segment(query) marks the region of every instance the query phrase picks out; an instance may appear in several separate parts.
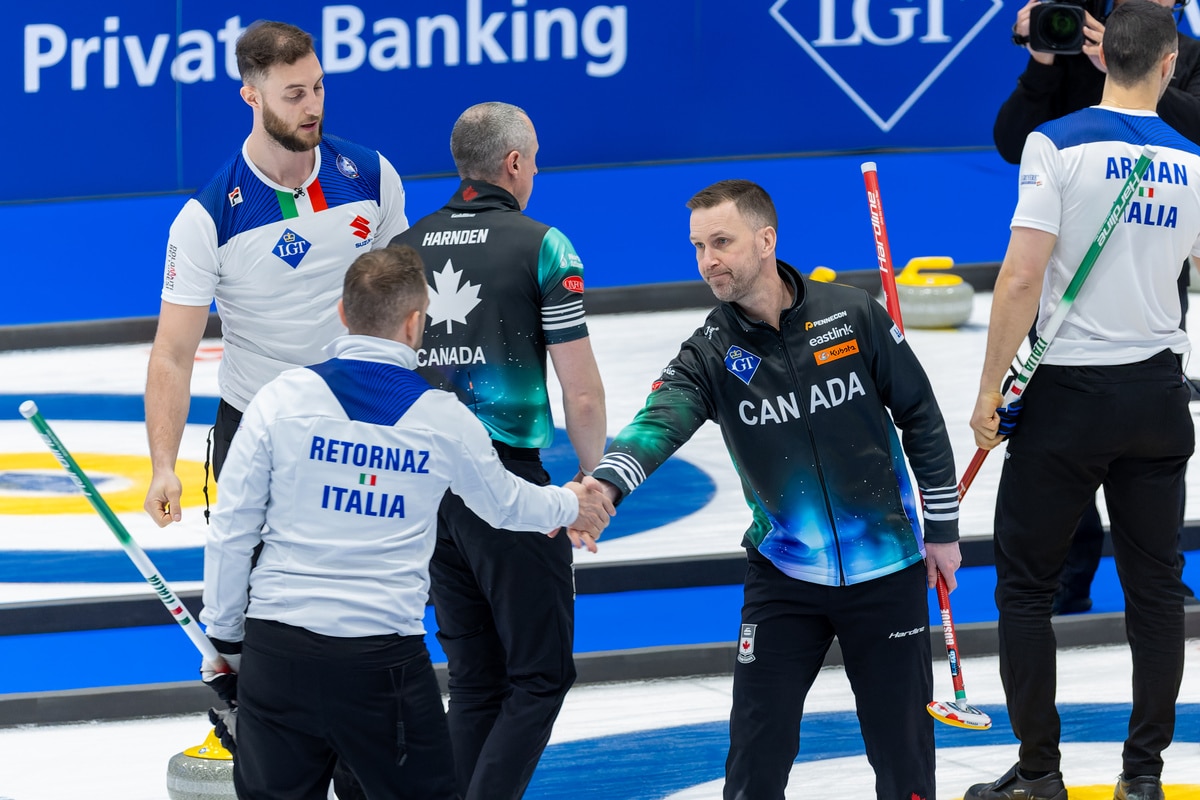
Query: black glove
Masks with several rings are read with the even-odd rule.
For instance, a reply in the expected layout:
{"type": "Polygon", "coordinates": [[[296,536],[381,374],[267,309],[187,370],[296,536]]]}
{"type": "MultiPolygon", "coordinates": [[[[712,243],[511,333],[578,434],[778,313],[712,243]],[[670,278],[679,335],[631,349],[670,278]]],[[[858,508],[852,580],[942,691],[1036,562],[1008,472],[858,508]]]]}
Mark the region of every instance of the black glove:
{"type": "Polygon", "coordinates": [[[236,723],[237,707],[235,705],[227,709],[209,708],[208,717],[214,727],[214,731],[219,739],[223,747],[233,755],[236,751],[236,723]]]}
{"type": "Polygon", "coordinates": [[[210,686],[225,703],[231,707],[236,706],[237,692],[237,672],[240,666],[242,643],[225,641],[209,637],[214,647],[223,659],[224,664],[214,664],[204,661],[201,666],[201,675],[205,683],[210,686]]]}

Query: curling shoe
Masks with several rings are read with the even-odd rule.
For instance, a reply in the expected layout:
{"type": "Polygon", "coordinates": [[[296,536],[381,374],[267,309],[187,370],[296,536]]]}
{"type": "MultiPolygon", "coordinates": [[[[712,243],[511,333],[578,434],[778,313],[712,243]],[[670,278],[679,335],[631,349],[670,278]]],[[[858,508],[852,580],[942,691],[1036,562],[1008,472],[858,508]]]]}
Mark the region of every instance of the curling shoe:
{"type": "Polygon", "coordinates": [[[1164,800],[1165,796],[1160,779],[1155,776],[1138,776],[1126,779],[1123,772],[1117,783],[1114,793],[1114,800],[1164,800]]]}
{"type": "Polygon", "coordinates": [[[969,788],[963,800],[1067,800],[1068,794],[1064,785],[1061,772],[1053,772],[1043,777],[1035,779],[1027,779],[1019,772],[1018,765],[1014,765],[1007,773],[992,783],[975,785],[969,788]]]}

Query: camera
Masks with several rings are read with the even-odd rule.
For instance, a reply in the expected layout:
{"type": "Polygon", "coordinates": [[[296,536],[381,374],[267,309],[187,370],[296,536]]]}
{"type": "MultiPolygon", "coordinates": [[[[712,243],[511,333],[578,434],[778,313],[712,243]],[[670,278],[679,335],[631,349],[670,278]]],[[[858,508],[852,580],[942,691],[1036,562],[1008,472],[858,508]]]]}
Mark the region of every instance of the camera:
{"type": "Polygon", "coordinates": [[[1076,54],[1081,52],[1084,44],[1085,13],[1089,13],[1098,20],[1103,20],[1106,15],[1108,0],[1045,0],[1031,9],[1029,43],[1031,50],[1059,54],[1076,54]]]}

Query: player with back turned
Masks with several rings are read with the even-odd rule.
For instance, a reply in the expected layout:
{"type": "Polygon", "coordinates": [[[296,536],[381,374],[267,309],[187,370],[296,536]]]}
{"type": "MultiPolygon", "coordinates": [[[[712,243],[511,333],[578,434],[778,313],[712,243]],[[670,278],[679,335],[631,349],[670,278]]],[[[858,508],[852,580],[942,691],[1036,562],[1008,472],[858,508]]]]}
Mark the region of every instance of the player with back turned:
{"type": "Polygon", "coordinates": [[[205,550],[204,622],[217,650],[236,663],[236,678],[211,676],[214,688],[237,703],[234,784],[241,799],[326,798],[336,756],[372,800],[457,800],[451,751],[441,699],[423,636],[429,559],[434,548],[435,522],[442,494],[449,486],[489,523],[535,533],[510,534],[537,539],[565,524],[586,532],[588,546],[606,525],[613,506],[577,483],[543,488],[520,479],[502,467],[484,427],[452,394],[432,389],[415,371],[429,298],[420,257],[409,247],[390,247],[362,254],[346,273],[344,297],[337,307],[351,333],[332,342],[328,361],[282,373],[252,400],[229,455],[226,477],[205,550]],[[254,564],[252,554],[261,543],[261,555],[254,564]]]}
{"type": "Polygon", "coordinates": [[[1020,741],[1019,762],[998,780],[969,787],[967,800],[1066,800],[1059,744],[1061,724],[1055,704],[1056,639],[1051,622],[1052,601],[1079,513],[1103,485],[1110,513],[1114,554],[1125,600],[1125,621],[1133,662],[1133,704],[1114,799],[1162,800],[1162,752],[1173,738],[1184,656],[1183,588],[1176,544],[1186,465],[1194,449],[1194,429],[1188,408],[1190,391],[1182,376],[1181,357],[1191,346],[1181,328],[1176,282],[1180,262],[1200,251],[1200,149],[1155,114],[1175,70],[1179,39],[1170,10],[1144,0],[1126,0],[1109,16],[1099,54],[1107,72],[1102,103],[1041,126],[1028,137],[1021,160],[1019,191],[1009,246],[996,281],[979,395],[971,421],[978,446],[989,449],[999,445],[1001,383],[1031,324],[1046,327],[1145,145],[1158,148],[1142,183],[1075,298],[1022,397],[1022,408],[1011,431],[997,496],[994,529],[1001,672],[1013,732],[1020,741]]]}
{"type": "MultiPolygon", "coordinates": [[[[445,207],[421,219],[394,241],[414,246],[424,258],[432,295],[419,372],[435,386],[454,392],[487,428],[506,468],[538,484],[549,481],[539,453],[554,437],[546,379],[548,357],[562,387],[566,429],[584,474],[593,468],[602,453],[606,430],[604,392],[589,339],[583,302],[583,263],[564,233],[523,214],[533,190],[538,142],[531,119],[519,107],[490,101],[465,109],[450,132],[451,151],[462,182],[445,207]]],[[[467,800],[515,800],[522,796],[545,747],[564,698],[576,676],[573,658],[574,596],[572,552],[565,538],[551,540],[494,530],[448,492],[439,515],[438,539],[430,569],[439,640],[448,657],[449,721],[460,790],[467,800]]]]}

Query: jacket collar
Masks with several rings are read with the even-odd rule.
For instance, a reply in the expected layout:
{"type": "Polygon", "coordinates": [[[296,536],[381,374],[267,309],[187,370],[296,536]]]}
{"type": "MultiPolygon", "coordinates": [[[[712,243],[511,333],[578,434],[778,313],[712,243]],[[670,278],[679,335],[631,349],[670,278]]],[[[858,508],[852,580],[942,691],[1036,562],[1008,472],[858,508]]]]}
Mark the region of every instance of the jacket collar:
{"type": "Polygon", "coordinates": [[[520,212],[520,205],[514,196],[505,189],[484,181],[464,179],[446,207],[456,211],[476,212],[485,210],[502,209],[520,212]]]}
{"type": "MultiPolygon", "coordinates": [[[[781,314],[781,323],[786,324],[803,305],[807,294],[807,282],[799,272],[789,264],[777,258],[777,267],[781,278],[790,288],[792,292],[792,302],[781,314]]],[[[748,331],[752,328],[759,328],[764,327],[764,323],[757,321],[751,321],[735,303],[720,303],[722,307],[735,319],[743,331],[748,331]]]]}
{"type": "Polygon", "coordinates": [[[407,345],[393,340],[364,335],[347,334],[334,339],[325,349],[325,354],[331,358],[337,358],[394,364],[410,369],[417,369],[417,356],[414,350],[407,345]]]}

